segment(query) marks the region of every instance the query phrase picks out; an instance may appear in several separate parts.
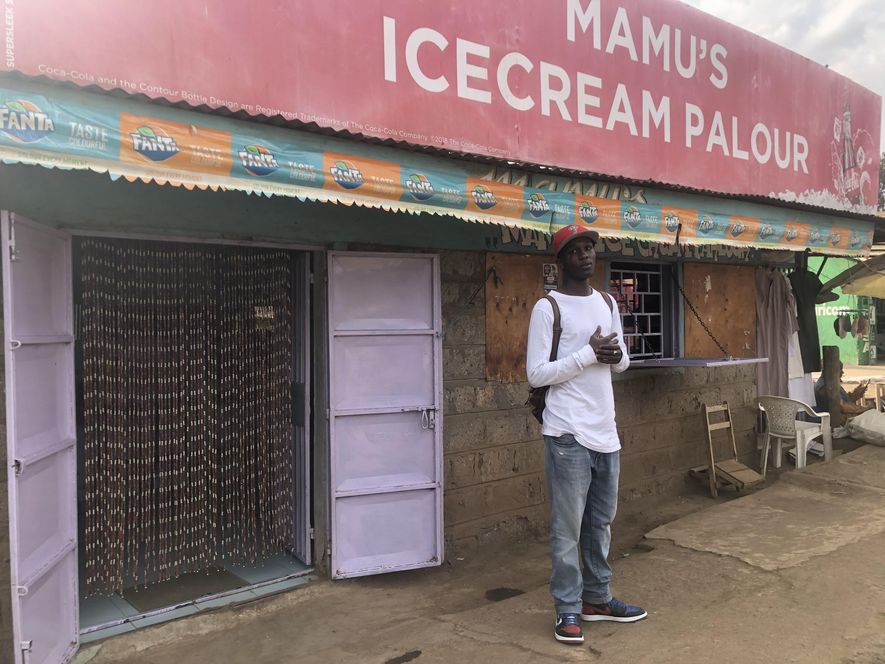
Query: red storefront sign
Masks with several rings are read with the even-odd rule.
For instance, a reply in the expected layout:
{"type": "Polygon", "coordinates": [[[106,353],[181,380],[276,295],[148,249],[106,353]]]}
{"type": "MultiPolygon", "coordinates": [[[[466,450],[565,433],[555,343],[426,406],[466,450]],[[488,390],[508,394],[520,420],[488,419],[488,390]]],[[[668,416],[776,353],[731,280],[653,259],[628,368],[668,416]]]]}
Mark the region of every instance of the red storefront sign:
{"type": "Polygon", "coordinates": [[[476,154],[734,194],[757,195],[857,211],[871,211],[876,202],[881,98],[838,74],[741,29],[672,0],[500,0],[435,3],[406,0],[352,0],[333,3],[299,0],[254,3],[165,0],[137,3],[126,0],[5,0],[4,68],[79,84],[267,116],[277,115],[362,134],[476,154]]]}

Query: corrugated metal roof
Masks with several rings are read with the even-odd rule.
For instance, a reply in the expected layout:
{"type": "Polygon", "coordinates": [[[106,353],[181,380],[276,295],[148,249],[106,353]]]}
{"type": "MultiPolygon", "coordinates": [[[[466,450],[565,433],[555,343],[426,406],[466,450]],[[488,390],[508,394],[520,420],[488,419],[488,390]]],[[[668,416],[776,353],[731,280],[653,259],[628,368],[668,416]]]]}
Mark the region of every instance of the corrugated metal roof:
{"type": "Polygon", "coordinates": [[[7,76],[28,80],[35,80],[52,85],[169,106],[206,114],[239,119],[279,127],[283,127],[372,144],[389,146],[404,150],[521,170],[532,173],[547,174],[563,177],[600,180],[616,184],[651,187],[667,190],[765,204],[787,209],[793,209],[840,217],[877,222],[885,235],[885,222],[880,215],[871,215],[839,210],[797,202],[791,202],[767,196],[729,193],[706,189],[700,189],[667,182],[651,180],[637,180],[610,174],[561,168],[553,165],[546,165],[491,157],[389,139],[383,139],[321,126],[314,122],[306,123],[296,120],[289,120],[280,115],[273,116],[251,115],[243,111],[233,111],[226,107],[214,108],[204,105],[193,105],[185,101],[173,102],[163,98],[153,98],[140,93],[135,94],[119,88],[109,91],[95,85],[80,85],[67,81],[58,81],[42,76],[26,76],[17,72],[8,72],[7,76]]]}

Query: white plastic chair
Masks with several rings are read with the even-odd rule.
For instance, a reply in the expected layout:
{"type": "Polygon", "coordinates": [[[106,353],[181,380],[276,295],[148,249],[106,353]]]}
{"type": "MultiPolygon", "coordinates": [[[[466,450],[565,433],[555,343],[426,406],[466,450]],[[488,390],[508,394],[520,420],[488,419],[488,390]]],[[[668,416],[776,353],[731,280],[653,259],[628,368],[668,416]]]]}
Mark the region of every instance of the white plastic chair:
{"type": "Polygon", "coordinates": [[[759,396],[757,405],[766,415],[766,427],[763,433],[764,437],[761,462],[763,478],[767,472],[768,455],[771,448],[771,439],[775,438],[775,449],[774,468],[781,468],[784,448],[796,447],[796,469],[806,467],[807,452],[813,441],[819,437],[823,439],[824,457],[827,461],[832,460],[832,437],[829,413],[819,413],[803,402],[786,398],[773,396],[759,396]],[[807,422],[796,419],[796,415],[801,412],[820,418],[820,423],[807,422]]]}
{"type": "Polygon", "coordinates": [[[875,398],[876,410],[879,412],[885,412],[885,382],[878,381],[874,383],[875,387],[875,398]]]}

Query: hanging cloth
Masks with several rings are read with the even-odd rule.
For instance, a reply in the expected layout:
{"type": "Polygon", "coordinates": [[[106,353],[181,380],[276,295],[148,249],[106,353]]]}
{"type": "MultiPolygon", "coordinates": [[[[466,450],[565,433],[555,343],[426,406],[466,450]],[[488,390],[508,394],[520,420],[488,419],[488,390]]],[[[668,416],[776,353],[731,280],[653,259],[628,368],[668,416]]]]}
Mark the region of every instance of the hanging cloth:
{"type": "Polygon", "coordinates": [[[789,283],[781,272],[768,268],[757,268],[755,275],[756,288],[757,340],[757,350],[760,356],[768,358],[769,362],[757,364],[757,387],[759,395],[789,396],[789,351],[790,339],[797,328],[796,315],[796,303],[789,283]]]}
{"type": "MultiPolygon", "coordinates": [[[[793,331],[790,335],[788,341],[788,377],[790,380],[803,377],[807,375],[804,371],[798,334],[798,331],[793,331]]],[[[795,321],[795,312],[793,318],[795,321]]]]}
{"type": "Polygon", "coordinates": [[[868,318],[862,315],[858,316],[858,333],[865,336],[870,334],[871,330],[870,324],[868,318]]]}
{"type": "Polygon", "coordinates": [[[821,372],[821,355],[815,307],[818,296],[822,289],[822,283],[816,275],[804,269],[797,269],[791,273],[789,279],[796,302],[799,339],[802,355],[803,365],[806,372],[821,372]]]}
{"type": "Polygon", "coordinates": [[[851,330],[853,336],[858,337],[863,337],[869,334],[869,324],[866,318],[862,315],[858,315],[852,325],[851,330]]]}

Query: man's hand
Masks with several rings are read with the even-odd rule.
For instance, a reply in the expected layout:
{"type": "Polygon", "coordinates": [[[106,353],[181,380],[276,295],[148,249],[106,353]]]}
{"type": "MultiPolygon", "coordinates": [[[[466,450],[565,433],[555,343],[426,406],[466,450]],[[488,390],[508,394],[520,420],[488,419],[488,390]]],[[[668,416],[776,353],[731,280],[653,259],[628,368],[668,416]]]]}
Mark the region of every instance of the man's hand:
{"type": "Polygon", "coordinates": [[[852,401],[856,401],[864,396],[870,381],[866,379],[865,381],[861,381],[859,385],[853,390],[848,394],[852,401]]]}
{"type": "Polygon", "coordinates": [[[616,364],[622,359],[622,352],[616,340],[617,336],[615,332],[605,336],[601,336],[601,326],[597,326],[596,331],[590,339],[589,344],[593,349],[597,359],[600,363],[611,364],[616,364]]]}
{"type": "Polygon", "coordinates": [[[865,412],[874,408],[875,407],[871,405],[867,406],[854,403],[841,403],[841,412],[846,415],[856,415],[865,412]]]}

